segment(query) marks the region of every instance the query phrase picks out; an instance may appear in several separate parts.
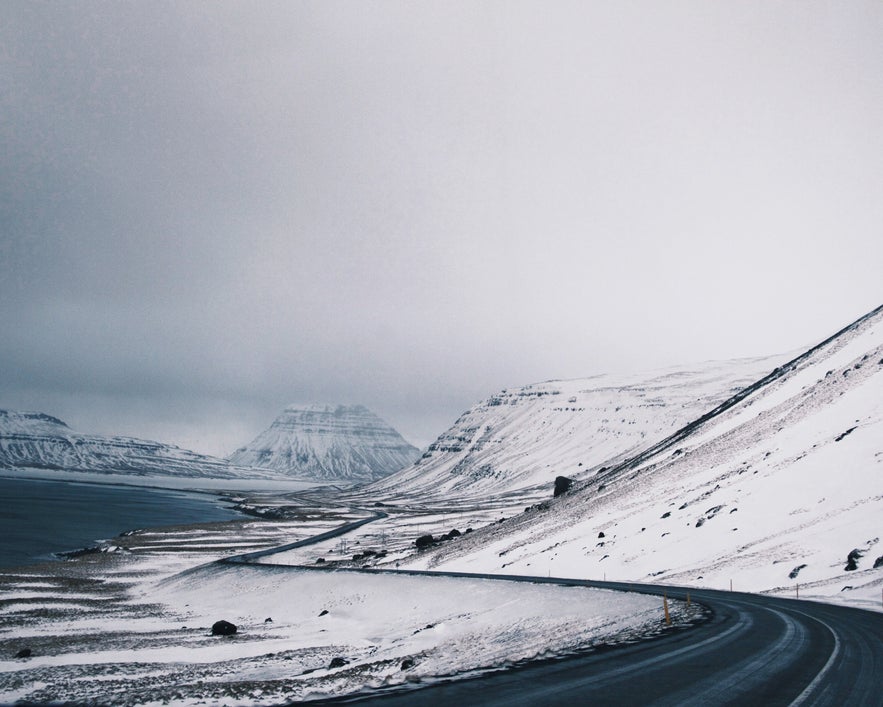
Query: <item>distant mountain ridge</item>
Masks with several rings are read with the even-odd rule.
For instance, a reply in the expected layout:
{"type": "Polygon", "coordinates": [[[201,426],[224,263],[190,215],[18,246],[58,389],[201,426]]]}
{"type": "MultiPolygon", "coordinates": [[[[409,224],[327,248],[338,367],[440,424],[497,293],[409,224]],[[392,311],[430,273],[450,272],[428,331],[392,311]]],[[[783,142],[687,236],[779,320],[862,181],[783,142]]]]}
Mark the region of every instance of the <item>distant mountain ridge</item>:
{"type": "Polygon", "coordinates": [[[419,450],[408,442],[394,429],[379,417],[362,405],[311,405],[289,405],[270,427],[249,444],[235,451],[229,458],[230,463],[244,467],[272,470],[305,479],[333,482],[359,483],[377,480],[410,464],[419,457],[419,450]]]}
{"type": "Polygon", "coordinates": [[[782,593],[804,597],[824,597],[879,607],[883,569],[883,305],[791,359],[780,364],[729,398],[624,459],[614,459],[562,497],[470,536],[467,540],[422,557],[416,568],[437,567],[459,571],[487,571],[488,566],[509,573],[540,573],[547,568],[564,576],[596,577],[725,588],[731,584],[739,590],[782,593]]]}
{"type": "Polygon", "coordinates": [[[119,473],[143,475],[171,475],[185,477],[235,478],[240,476],[237,470],[232,469],[227,461],[196,453],[163,443],[126,437],[110,437],[78,434],[61,420],[41,412],[28,412],[0,410],[0,468],[31,468],[106,473],[119,473]]]}
{"type": "Polygon", "coordinates": [[[454,495],[480,498],[546,484],[549,488],[557,474],[581,479],[630,456],[678,429],[770,371],[787,359],[786,355],[760,358],[710,362],[627,375],[604,374],[582,379],[555,380],[502,391],[473,406],[430,446],[417,463],[365,489],[391,498],[399,493],[437,499],[454,495]]]}

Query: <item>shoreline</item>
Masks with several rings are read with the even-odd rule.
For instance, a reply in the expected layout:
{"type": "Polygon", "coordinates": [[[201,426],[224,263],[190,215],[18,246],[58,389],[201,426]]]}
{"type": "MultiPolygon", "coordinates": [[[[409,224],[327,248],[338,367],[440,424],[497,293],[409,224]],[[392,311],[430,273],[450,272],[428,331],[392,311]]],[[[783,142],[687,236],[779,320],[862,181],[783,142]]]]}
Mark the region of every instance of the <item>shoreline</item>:
{"type": "Polygon", "coordinates": [[[12,520],[7,519],[0,574],[46,562],[61,563],[78,553],[113,545],[114,539],[134,530],[148,530],[181,525],[195,525],[207,523],[227,523],[247,520],[251,515],[243,511],[228,491],[162,487],[66,478],[48,478],[41,476],[0,475],[0,485],[7,484],[6,489],[18,503],[29,510],[17,518],[12,510],[12,520]],[[65,517],[60,509],[68,493],[74,508],[64,528],[57,524],[35,524],[26,515],[33,509],[40,509],[38,513],[52,513],[56,518],[65,517]],[[20,483],[19,489],[28,489],[37,484],[46,484],[46,490],[14,491],[15,485],[20,483]],[[103,503],[113,509],[109,515],[102,508],[103,503]],[[87,507],[94,504],[94,512],[87,507]],[[63,491],[70,486],[71,492],[63,491]]]}
{"type": "Polygon", "coordinates": [[[236,479],[213,477],[190,477],[88,472],[28,467],[0,468],[0,479],[64,482],[126,488],[144,488],[153,490],[186,492],[217,496],[217,495],[267,493],[280,493],[304,491],[322,487],[320,483],[297,479],[274,479],[257,477],[236,479]]]}

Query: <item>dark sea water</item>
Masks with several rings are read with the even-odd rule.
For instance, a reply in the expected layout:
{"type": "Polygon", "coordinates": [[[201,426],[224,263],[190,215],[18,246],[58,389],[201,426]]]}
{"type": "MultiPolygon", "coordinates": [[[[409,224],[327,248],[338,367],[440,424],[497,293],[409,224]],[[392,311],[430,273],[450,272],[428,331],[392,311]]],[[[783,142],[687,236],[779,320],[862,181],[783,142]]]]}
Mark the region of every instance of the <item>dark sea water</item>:
{"type": "Polygon", "coordinates": [[[52,559],[54,553],[72,550],[93,545],[99,540],[111,538],[126,530],[167,525],[228,520],[243,517],[209,495],[167,490],[67,482],[0,478],[0,567],[10,567],[52,559]]]}

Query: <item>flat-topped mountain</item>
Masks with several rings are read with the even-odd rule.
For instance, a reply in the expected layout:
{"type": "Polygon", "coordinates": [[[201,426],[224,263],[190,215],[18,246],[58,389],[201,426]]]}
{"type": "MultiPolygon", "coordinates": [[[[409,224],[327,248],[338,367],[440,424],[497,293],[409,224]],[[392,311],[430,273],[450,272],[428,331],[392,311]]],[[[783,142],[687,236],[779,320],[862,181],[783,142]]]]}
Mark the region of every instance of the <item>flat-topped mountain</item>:
{"type": "Polygon", "coordinates": [[[405,494],[424,498],[477,497],[506,493],[541,485],[550,486],[557,474],[580,479],[637,453],[717,405],[785,360],[785,356],[697,364],[629,375],[600,375],[583,379],[550,381],[503,391],[473,406],[428,448],[418,463],[372,485],[370,490],[390,499],[405,494]]]}
{"type": "Polygon", "coordinates": [[[0,468],[36,468],[86,472],[228,478],[240,476],[226,461],[196,453],[163,443],[126,437],[109,437],[79,434],[61,420],[41,412],[27,412],[0,410],[0,468]]]}
{"type": "Polygon", "coordinates": [[[615,457],[560,498],[472,534],[468,540],[443,546],[435,555],[423,554],[416,568],[442,566],[445,570],[539,574],[549,570],[563,576],[601,578],[725,588],[732,582],[737,590],[781,592],[809,596],[861,603],[879,609],[883,567],[883,305],[790,360],[783,363],[669,434],[655,433],[655,441],[624,458],[615,457]]]}
{"type": "Polygon", "coordinates": [[[272,470],[305,479],[337,482],[360,483],[380,479],[414,462],[419,456],[419,450],[410,444],[394,429],[379,417],[363,406],[290,405],[268,428],[249,444],[237,450],[228,459],[237,466],[272,470]]]}

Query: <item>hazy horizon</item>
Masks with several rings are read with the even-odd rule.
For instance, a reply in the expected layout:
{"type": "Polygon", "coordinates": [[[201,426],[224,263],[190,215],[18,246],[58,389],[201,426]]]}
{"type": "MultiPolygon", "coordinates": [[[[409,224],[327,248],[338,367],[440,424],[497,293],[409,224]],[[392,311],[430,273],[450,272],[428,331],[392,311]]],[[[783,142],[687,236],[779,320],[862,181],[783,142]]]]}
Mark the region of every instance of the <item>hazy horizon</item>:
{"type": "Polygon", "coordinates": [[[874,2],[618,3],[406,3],[36,3],[11,0],[0,6],[0,131],[5,155],[0,190],[0,408],[46,411],[84,433],[147,437],[223,457],[258,435],[288,403],[364,404],[418,446],[427,445],[471,405],[499,390],[549,380],[781,353],[812,345],[880,304],[883,194],[883,5],[874,2]]]}

